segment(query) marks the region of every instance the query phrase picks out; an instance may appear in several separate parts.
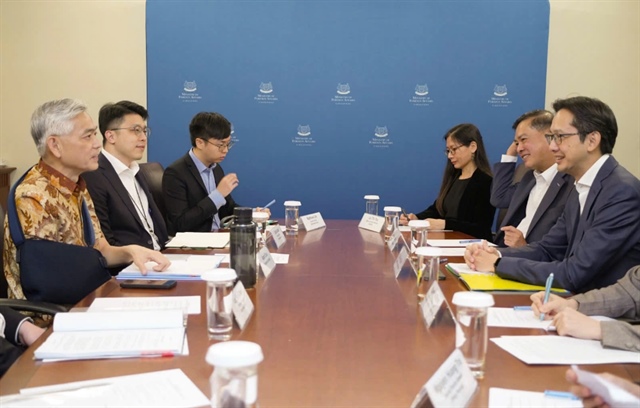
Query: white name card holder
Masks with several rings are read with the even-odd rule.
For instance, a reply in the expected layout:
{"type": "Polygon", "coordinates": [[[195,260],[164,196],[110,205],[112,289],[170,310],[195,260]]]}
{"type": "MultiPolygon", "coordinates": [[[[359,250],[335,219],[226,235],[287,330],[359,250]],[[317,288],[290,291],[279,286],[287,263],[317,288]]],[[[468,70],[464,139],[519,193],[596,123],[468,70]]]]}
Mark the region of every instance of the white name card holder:
{"type": "Polygon", "coordinates": [[[397,227],[391,235],[387,243],[388,247],[392,252],[395,250],[399,240],[402,236],[402,235],[400,231],[397,227]]]}
{"type": "Polygon", "coordinates": [[[245,328],[254,310],[254,306],[245,288],[241,281],[238,281],[232,292],[233,298],[232,312],[237,323],[241,330],[245,328]]]}
{"type": "Polygon", "coordinates": [[[427,328],[430,328],[439,312],[442,310],[442,306],[445,301],[445,297],[437,281],[433,281],[424,298],[420,303],[420,308],[427,328]]]}
{"type": "Polygon", "coordinates": [[[258,261],[265,278],[268,278],[271,273],[275,268],[276,264],[274,260],[267,247],[263,247],[257,254],[258,261]]]}
{"type": "MultiPolygon", "coordinates": [[[[456,349],[454,351],[427,382],[424,387],[434,408],[451,407],[466,407],[478,386],[477,380],[473,376],[460,350],[456,349]]],[[[418,396],[424,393],[422,389],[418,396]]]]}
{"type": "Polygon", "coordinates": [[[385,219],[384,217],[365,213],[362,218],[358,226],[359,228],[368,230],[374,232],[380,233],[384,225],[385,219]]]}
{"type": "Polygon", "coordinates": [[[326,227],[326,225],[320,212],[315,213],[306,215],[300,217],[306,231],[310,231],[326,227]]]}
{"type": "Polygon", "coordinates": [[[267,229],[271,235],[275,244],[278,249],[286,242],[286,238],[279,225],[275,225],[268,227],[268,229],[267,229]]]}
{"type": "Polygon", "coordinates": [[[402,269],[408,258],[408,253],[407,248],[403,246],[398,256],[394,262],[393,269],[394,267],[394,274],[396,278],[397,279],[402,270],[402,269]]]}

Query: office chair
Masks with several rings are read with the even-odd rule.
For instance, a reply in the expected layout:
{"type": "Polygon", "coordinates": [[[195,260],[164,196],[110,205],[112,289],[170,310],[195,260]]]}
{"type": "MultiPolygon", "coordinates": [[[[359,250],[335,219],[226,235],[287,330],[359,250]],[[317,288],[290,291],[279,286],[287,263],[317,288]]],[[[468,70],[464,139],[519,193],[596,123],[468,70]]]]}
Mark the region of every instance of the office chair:
{"type": "MultiPolygon", "coordinates": [[[[529,169],[526,168],[523,163],[517,164],[514,174],[512,184],[518,183],[529,169]]],[[[499,209],[495,226],[496,230],[496,233],[499,232],[500,227],[509,208],[503,208],[499,209]]],[[[495,233],[494,236],[495,238],[495,233]]]]}
{"type": "MultiPolygon", "coordinates": [[[[45,302],[40,302],[18,299],[7,299],[8,295],[8,286],[4,272],[0,276],[0,306],[6,306],[18,311],[39,313],[49,315],[54,315],[59,312],[68,312],[67,308],[61,305],[45,302]]],[[[4,231],[5,213],[4,209],[0,206],[0,220],[2,220],[2,228],[0,228],[0,264],[5,265],[3,264],[4,248],[4,231]]]]}
{"type": "Polygon", "coordinates": [[[162,181],[164,170],[161,164],[157,162],[140,163],[140,171],[146,180],[153,198],[165,221],[167,221],[166,210],[162,190],[162,181]]]}

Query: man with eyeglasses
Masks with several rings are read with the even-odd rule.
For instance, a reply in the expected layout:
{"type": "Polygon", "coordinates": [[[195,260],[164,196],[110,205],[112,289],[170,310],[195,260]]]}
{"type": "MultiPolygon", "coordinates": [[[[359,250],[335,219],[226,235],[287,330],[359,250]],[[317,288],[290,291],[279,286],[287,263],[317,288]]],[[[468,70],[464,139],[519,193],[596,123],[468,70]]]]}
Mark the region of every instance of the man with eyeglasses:
{"type": "Polygon", "coordinates": [[[574,179],[569,175],[558,171],[554,155],[550,150],[545,136],[551,125],[554,114],[545,110],[534,110],[521,115],[512,126],[515,132],[514,139],[500,163],[494,164],[494,178],[492,183],[491,204],[498,208],[502,208],[507,210],[494,241],[498,246],[519,247],[538,241],[551,229],[562,213],[568,196],[573,188],[574,179]],[[527,170],[517,182],[513,182],[516,171],[516,155],[520,156],[527,170]]]}
{"type": "Polygon", "coordinates": [[[232,214],[237,205],[230,193],[240,184],[236,173],[225,174],[219,163],[223,161],[233,145],[231,138],[231,124],[223,115],[213,112],[200,112],[194,116],[189,126],[190,138],[192,147],[188,153],[166,168],[163,178],[163,190],[167,212],[169,234],[174,235],[178,232],[203,232],[219,230],[222,226],[220,221],[232,214]]]}
{"type": "Polygon", "coordinates": [[[570,174],[576,181],[562,215],[552,229],[539,241],[520,248],[508,248],[498,251],[484,243],[467,247],[465,257],[467,264],[475,270],[495,272],[505,278],[543,286],[550,273],[554,274],[554,286],[564,288],[575,293],[581,293],[613,284],[633,266],[640,263],[640,181],[623,167],[611,156],[618,130],[615,116],[609,106],[596,99],[583,97],[555,100],[553,107],[556,112],[547,140],[558,165],[558,171],[570,174]]]}
{"type": "Polygon", "coordinates": [[[103,149],[99,156],[99,169],[83,174],[105,237],[111,245],[120,246],[134,244],[157,250],[163,249],[168,237],[164,219],[150,192],[149,184],[140,170],[138,162],[143,156],[150,131],[146,123],[148,116],[147,110],[139,104],[129,101],[105,104],[99,111],[99,127],[103,137],[103,149]]]}

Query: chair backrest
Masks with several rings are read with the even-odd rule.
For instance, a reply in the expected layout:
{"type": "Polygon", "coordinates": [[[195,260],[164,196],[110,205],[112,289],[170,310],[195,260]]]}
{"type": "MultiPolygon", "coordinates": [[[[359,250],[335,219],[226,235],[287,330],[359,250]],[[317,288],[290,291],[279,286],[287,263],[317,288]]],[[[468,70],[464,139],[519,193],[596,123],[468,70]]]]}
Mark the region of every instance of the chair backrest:
{"type": "Polygon", "coordinates": [[[140,163],[140,170],[147,181],[154,200],[166,222],[167,218],[165,205],[162,192],[162,181],[164,169],[160,163],[156,162],[140,163]]]}
{"type": "Polygon", "coordinates": [[[2,268],[2,273],[0,273],[0,298],[8,298],[8,286],[4,272],[4,265],[3,261],[4,249],[4,230],[5,216],[5,212],[2,206],[0,206],[0,219],[2,223],[0,230],[0,268],[2,268]]]}
{"type": "MultiPolygon", "coordinates": [[[[514,172],[513,181],[512,179],[512,184],[517,184],[528,170],[523,163],[519,163],[514,172]]],[[[507,212],[509,208],[503,208],[498,211],[496,223],[496,232],[499,232],[500,227],[507,212]]]]}

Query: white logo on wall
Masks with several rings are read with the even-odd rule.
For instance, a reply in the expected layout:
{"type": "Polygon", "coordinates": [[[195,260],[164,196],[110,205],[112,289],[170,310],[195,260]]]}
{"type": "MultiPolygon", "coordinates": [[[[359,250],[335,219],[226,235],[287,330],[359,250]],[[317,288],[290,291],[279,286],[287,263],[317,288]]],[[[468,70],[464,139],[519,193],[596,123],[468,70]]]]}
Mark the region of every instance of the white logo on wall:
{"type": "Polygon", "coordinates": [[[304,147],[309,147],[313,146],[316,142],[311,135],[311,129],[310,125],[298,125],[297,129],[297,133],[292,140],[292,142],[295,146],[304,147]]]}
{"type": "Polygon", "coordinates": [[[355,102],[355,98],[351,94],[351,89],[349,83],[338,83],[336,90],[336,94],[331,98],[331,102],[332,102],[336,105],[350,105],[355,102]]]}
{"type": "Polygon", "coordinates": [[[386,126],[376,126],[374,132],[374,136],[369,142],[370,145],[375,148],[386,148],[390,147],[394,143],[389,138],[389,132],[386,126]]]}
{"type": "Polygon", "coordinates": [[[428,97],[429,91],[427,84],[416,84],[414,89],[414,93],[409,100],[410,103],[415,106],[428,106],[433,103],[433,99],[429,96],[428,97]]]}
{"type": "Polygon", "coordinates": [[[187,102],[192,103],[200,101],[202,98],[197,92],[197,84],[195,80],[193,81],[184,81],[182,91],[178,98],[183,102],[187,102]]]}
{"type": "Polygon", "coordinates": [[[505,83],[502,85],[495,85],[493,89],[493,95],[488,101],[489,105],[496,108],[506,108],[512,103],[508,96],[508,89],[505,83]]]}
{"type": "Polygon", "coordinates": [[[240,140],[235,136],[235,131],[233,123],[231,123],[231,142],[236,143],[240,140]]]}
{"type": "Polygon", "coordinates": [[[278,99],[274,92],[274,88],[272,82],[261,82],[259,86],[259,90],[258,94],[253,98],[257,103],[266,104],[273,104],[278,101],[278,99]]]}

